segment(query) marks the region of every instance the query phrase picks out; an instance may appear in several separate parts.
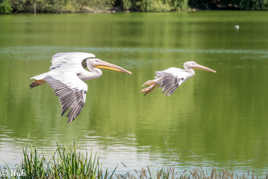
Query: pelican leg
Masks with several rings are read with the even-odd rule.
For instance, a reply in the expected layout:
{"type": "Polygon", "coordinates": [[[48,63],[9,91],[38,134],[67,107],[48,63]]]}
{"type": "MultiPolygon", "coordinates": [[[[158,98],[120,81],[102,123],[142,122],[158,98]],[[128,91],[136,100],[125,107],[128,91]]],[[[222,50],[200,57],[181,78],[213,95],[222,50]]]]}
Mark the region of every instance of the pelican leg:
{"type": "Polygon", "coordinates": [[[142,86],[150,86],[155,83],[157,82],[154,80],[149,80],[145,82],[142,86]]]}
{"type": "Polygon", "coordinates": [[[43,84],[44,83],[46,82],[43,80],[36,80],[30,84],[30,88],[34,88],[35,87],[43,84]]]}
{"type": "Polygon", "coordinates": [[[144,86],[149,86],[147,87],[142,89],[141,92],[145,94],[143,95],[146,95],[152,91],[157,85],[157,82],[154,80],[150,80],[146,81],[143,85],[144,86]]]}

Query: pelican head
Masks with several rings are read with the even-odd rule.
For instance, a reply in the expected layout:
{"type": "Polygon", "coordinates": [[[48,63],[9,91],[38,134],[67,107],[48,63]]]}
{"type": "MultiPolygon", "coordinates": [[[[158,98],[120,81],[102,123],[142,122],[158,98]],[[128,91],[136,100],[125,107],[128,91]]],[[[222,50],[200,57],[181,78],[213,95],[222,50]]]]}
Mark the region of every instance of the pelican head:
{"type": "Polygon", "coordinates": [[[89,58],[87,61],[87,67],[90,71],[91,70],[95,68],[106,69],[115,71],[120,72],[128,73],[129,75],[133,73],[121,67],[116,65],[102,60],[97,58],[89,58]]]}
{"type": "Polygon", "coordinates": [[[211,72],[216,73],[216,71],[210,68],[200,65],[194,61],[188,61],[184,63],[184,68],[187,70],[194,69],[198,69],[207,71],[211,72]]]}

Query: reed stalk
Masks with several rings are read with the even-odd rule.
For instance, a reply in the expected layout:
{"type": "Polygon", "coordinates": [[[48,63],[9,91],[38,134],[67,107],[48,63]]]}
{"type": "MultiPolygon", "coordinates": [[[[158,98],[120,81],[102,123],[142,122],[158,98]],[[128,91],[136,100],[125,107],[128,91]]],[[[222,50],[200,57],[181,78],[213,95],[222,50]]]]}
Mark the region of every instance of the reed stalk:
{"type": "MultiPolygon", "coordinates": [[[[53,178],[57,179],[66,178],[78,178],[101,179],[113,179],[111,178],[120,179],[240,179],[253,178],[251,179],[260,178],[268,178],[268,175],[257,176],[254,172],[249,171],[244,174],[236,174],[227,170],[222,170],[214,168],[206,170],[201,168],[197,168],[189,170],[179,171],[174,168],[161,168],[157,170],[153,170],[149,167],[134,171],[130,170],[124,173],[117,171],[117,168],[110,170],[103,168],[98,157],[92,153],[84,155],[80,152],[77,151],[77,147],[74,143],[71,148],[67,148],[64,146],[58,145],[54,153],[51,158],[46,157],[40,154],[36,148],[30,147],[23,149],[23,159],[21,164],[17,166],[16,171],[22,171],[23,175],[22,178],[53,178]]],[[[14,176],[14,171],[12,174],[11,169],[7,167],[9,172],[8,178],[21,178],[21,176],[14,176]]],[[[124,163],[124,166],[127,170],[127,167],[124,163]]]]}

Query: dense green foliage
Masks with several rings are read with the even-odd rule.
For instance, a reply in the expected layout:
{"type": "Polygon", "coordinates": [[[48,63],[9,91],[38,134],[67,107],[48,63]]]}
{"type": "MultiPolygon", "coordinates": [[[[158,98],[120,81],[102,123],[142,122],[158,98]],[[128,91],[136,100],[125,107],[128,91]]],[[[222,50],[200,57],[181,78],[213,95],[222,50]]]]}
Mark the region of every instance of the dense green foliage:
{"type": "Polygon", "coordinates": [[[176,10],[181,8],[188,4],[188,0],[115,0],[114,5],[114,6],[119,8],[120,9],[124,10],[141,11],[146,11],[144,12],[153,11],[167,11],[176,10]]]}
{"type": "Polygon", "coordinates": [[[10,13],[12,10],[11,5],[8,0],[0,0],[0,13],[10,13]]]}
{"type": "Polygon", "coordinates": [[[13,12],[44,12],[54,13],[69,12],[77,12],[88,11],[92,10],[90,8],[104,9],[111,8],[112,6],[113,0],[61,0],[23,0],[19,1],[15,0],[9,0],[10,3],[13,9],[13,12]]]}
{"type": "Polygon", "coordinates": [[[193,8],[204,9],[232,9],[251,10],[264,10],[268,8],[268,1],[266,0],[190,0],[189,2],[189,6],[193,8]]]}
{"type": "Polygon", "coordinates": [[[133,11],[140,11],[147,12],[152,11],[156,12],[163,11],[174,11],[178,10],[191,8],[202,9],[232,9],[255,10],[260,10],[268,8],[268,0],[19,0],[0,0],[0,13],[16,13],[20,12],[43,13],[52,13],[75,12],[101,12],[114,10],[119,11],[124,11],[128,10],[133,11]]]}
{"type": "Polygon", "coordinates": [[[10,13],[11,11],[16,13],[19,12],[29,12],[36,13],[40,12],[44,13],[48,12],[52,13],[73,12],[95,12],[100,10],[105,11],[116,10],[123,11],[127,10],[136,11],[169,11],[178,9],[184,7],[188,4],[188,0],[23,0],[19,1],[15,0],[3,0],[2,6],[7,10],[0,11],[2,13],[10,13]]]}

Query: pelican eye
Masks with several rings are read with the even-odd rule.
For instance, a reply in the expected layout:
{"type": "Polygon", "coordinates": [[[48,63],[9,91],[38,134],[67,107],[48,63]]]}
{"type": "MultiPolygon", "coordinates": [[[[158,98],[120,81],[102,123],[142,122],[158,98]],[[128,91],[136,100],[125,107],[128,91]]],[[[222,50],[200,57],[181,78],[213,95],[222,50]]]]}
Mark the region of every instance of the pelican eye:
{"type": "Polygon", "coordinates": [[[83,60],[82,62],[82,66],[85,70],[87,67],[87,59],[89,58],[87,58],[83,60]]]}
{"type": "Polygon", "coordinates": [[[89,58],[85,58],[82,62],[83,63],[81,63],[83,68],[86,70],[87,70],[87,60],[91,60],[96,58],[94,57],[87,57],[89,58]]]}

